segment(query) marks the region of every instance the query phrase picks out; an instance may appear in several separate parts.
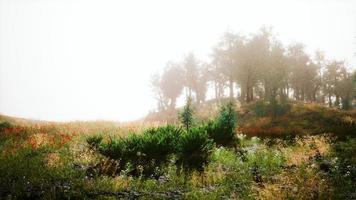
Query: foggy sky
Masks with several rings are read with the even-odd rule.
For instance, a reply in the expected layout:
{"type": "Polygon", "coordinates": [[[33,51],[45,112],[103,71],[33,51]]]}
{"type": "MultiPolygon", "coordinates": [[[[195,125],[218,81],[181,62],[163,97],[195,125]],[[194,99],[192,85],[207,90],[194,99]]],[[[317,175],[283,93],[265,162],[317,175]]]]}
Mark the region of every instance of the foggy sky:
{"type": "Polygon", "coordinates": [[[159,1],[77,0],[0,0],[0,114],[29,118],[60,121],[67,120],[88,120],[101,119],[127,121],[139,118],[155,107],[155,101],[149,87],[150,75],[164,67],[167,60],[180,61],[186,53],[193,52],[202,60],[208,60],[212,47],[223,33],[228,30],[245,34],[254,33],[263,25],[272,26],[279,39],[286,45],[295,42],[305,43],[309,54],[319,49],[325,52],[327,58],[345,60],[350,67],[356,68],[356,1],[349,0],[319,1],[220,1],[195,1],[183,0],[171,1],[163,0],[159,1]]]}

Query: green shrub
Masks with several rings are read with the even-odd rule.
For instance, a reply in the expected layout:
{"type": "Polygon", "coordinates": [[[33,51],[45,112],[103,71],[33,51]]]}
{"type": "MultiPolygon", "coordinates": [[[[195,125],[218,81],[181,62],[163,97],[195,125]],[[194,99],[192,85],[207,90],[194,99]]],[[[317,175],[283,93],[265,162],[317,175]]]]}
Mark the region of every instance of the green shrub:
{"type": "Polygon", "coordinates": [[[199,127],[195,127],[181,136],[177,145],[177,162],[178,168],[183,167],[183,170],[188,173],[194,170],[201,172],[203,171],[204,165],[208,163],[208,159],[211,153],[213,146],[213,142],[208,136],[207,132],[203,128],[199,127]]]}
{"type": "Polygon", "coordinates": [[[342,103],[341,101],[342,105],[342,109],[345,110],[349,110],[351,107],[351,102],[349,98],[342,98],[342,103]]]}
{"type": "Polygon", "coordinates": [[[236,125],[237,115],[234,109],[235,108],[233,103],[229,101],[229,103],[223,106],[222,107],[220,111],[219,115],[215,121],[210,121],[206,124],[205,125],[205,129],[207,132],[210,138],[219,146],[231,146],[235,144],[236,138],[235,131],[236,125]]]}
{"type": "Polygon", "coordinates": [[[277,104],[276,110],[276,114],[277,116],[281,116],[286,114],[290,112],[291,108],[291,105],[288,103],[280,103],[282,104],[277,104]]]}
{"type": "Polygon", "coordinates": [[[101,143],[103,139],[104,138],[100,135],[93,135],[95,136],[91,136],[86,139],[86,141],[89,145],[91,148],[96,149],[98,148],[101,143]]]}
{"type": "Polygon", "coordinates": [[[109,143],[100,145],[98,149],[99,149],[99,152],[105,156],[110,158],[113,159],[118,160],[122,159],[125,149],[125,144],[124,140],[111,140],[109,143]]]}
{"type": "Polygon", "coordinates": [[[259,117],[262,117],[270,115],[275,116],[279,116],[284,115],[290,112],[291,109],[291,105],[287,103],[278,103],[277,101],[273,100],[269,101],[257,101],[255,105],[252,109],[255,114],[259,117]]]}
{"type": "Polygon", "coordinates": [[[182,112],[180,113],[179,114],[179,118],[181,122],[184,126],[186,129],[186,131],[189,131],[190,127],[192,127],[194,123],[194,119],[193,117],[194,111],[192,105],[192,101],[190,97],[187,100],[186,105],[184,107],[182,112]]]}
{"type": "Polygon", "coordinates": [[[179,129],[173,126],[168,126],[147,130],[142,136],[141,143],[138,144],[140,145],[137,149],[137,157],[136,164],[134,161],[134,166],[142,166],[144,175],[149,176],[155,173],[155,171],[159,170],[167,164],[171,155],[176,152],[176,148],[177,142],[179,137],[182,133],[181,129],[179,129]]]}
{"type": "Polygon", "coordinates": [[[13,126],[11,123],[7,122],[1,122],[0,125],[0,131],[7,128],[12,128],[13,126]]]}
{"type": "Polygon", "coordinates": [[[160,162],[162,161],[166,161],[168,155],[169,155],[175,152],[175,150],[177,143],[178,139],[182,133],[181,129],[177,128],[173,126],[164,126],[166,127],[162,127],[151,129],[147,131],[142,135],[143,139],[143,141],[141,149],[142,153],[146,154],[150,159],[154,159],[160,162]]]}
{"type": "Polygon", "coordinates": [[[254,113],[259,117],[267,116],[268,114],[268,109],[267,104],[263,101],[257,101],[253,109],[254,113]]]}
{"type": "Polygon", "coordinates": [[[132,169],[130,172],[131,175],[139,175],[150,176],[154,174],[154,172],[165,166],[169,160],[169,158],[176,150],[178,139],[182,133],[181,129],[169,125],[163,127],[147,129],[142,135],[132,134],[125,138],[117,140],[113,140],[107,144],[100,145],[99,150],[100,153],[112,159],[119,161],[119,166],[120,170],[124,170],[130,164],[132,169]]]}

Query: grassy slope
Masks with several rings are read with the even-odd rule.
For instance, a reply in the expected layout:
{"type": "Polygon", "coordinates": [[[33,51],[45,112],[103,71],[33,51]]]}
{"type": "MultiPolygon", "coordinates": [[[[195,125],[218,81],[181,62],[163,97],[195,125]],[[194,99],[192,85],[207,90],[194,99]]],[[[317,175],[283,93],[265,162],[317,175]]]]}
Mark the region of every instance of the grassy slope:
{"type": "MultiPolygon", "coordinates": [[[[345,111],[334,108],[330,108],[316,104],[307,104],[296,102],[292,103],[290,112],[280,116],[273,118],[269,115],[261,117],[256,114],[256,103],[252,103],[237,107],[239,132],[251,136],[268,137],[272,136],[289,135],[302,135],[315,134],[332,133],[340,136],[351,135],[356,136],[356,109],[349,111],[345,111]]],[[[195,112],[198,121],[203,121],[215,117],[219,109],[219,105],[211,101],[204,104],[195,105],[195,112]]],[[[166,111],[151,113],[145,118],[145,121],[150,123],[155,122],[168,122],[177,123],[177,118],[179,109],[172,111],[166,111]]]]}
{"type": "MultiPolygon", "coordinates": [[[[167,168],[165,176],[158,180],[127,177],[124,173],[119,177],[91,176],[88,170],[106,159],[90,150],[85,141],[87,136],[95,134],[104,134],[109,141],[111,137],[123,137],[132,132],[140,132],[154,124],[120,124],[108,122],[84,122],[56,123],[24,120],[4,116],[0,116],[0,122],[7,121],[11,122],[15,127],[0,130],[0,199],[7,198],[11,199],[28,198],[55,199],[96,199],[121,198],[161,199],[172,198],[195,199],[219,199],[223,198],[236,199],[347,199],[356,198],[355,190],[356,176],[356,139],[345,139],[337,142],[332,135],[322,135],[299,137],[286,140],[268,137],[264,139],[240,137],[240,148],[236,150],[223,148],[214,149],[209,163],[202,174],[195,173],[185,182],[184,177],[176,175],[174,166],[167,168]]],[[[253,105],[248,105],[239,109],[239,133],[264,136],[269,134],[276,135],[296,131],[303,134],[312,133],[337,132],[339,135],[354,135],[355,112],[347,112],[324,108],[316,105],[306,105],[294,104],[291,113],[273,120],[269,117],[257,117],[252,110],[253,105]],[[344,130],[351,131],[344,134],[344,130]],[[253,133],[247,132],[256,129],[253,133]]],[[[201,109],[199,115],[206,118],[214,114],[201,109]]]]}
{"type": "Polygon", "coordinates": [[[331,133],[340,136],[356,136],[356,110],[346,111],[333,108],[329,108],[316,104],[308,104],[296,103],[292,104],[290,112],[280,116],[273,118],[269,116],[261,117],[256,116],[254,111],[255,103],[243,106],[240,110],[240,121],[239,119],[240,130],[245,134],[252,136],[258,136],[263,137],[267,136],[292,135],[301,135],[316,134],[331,133]]]}

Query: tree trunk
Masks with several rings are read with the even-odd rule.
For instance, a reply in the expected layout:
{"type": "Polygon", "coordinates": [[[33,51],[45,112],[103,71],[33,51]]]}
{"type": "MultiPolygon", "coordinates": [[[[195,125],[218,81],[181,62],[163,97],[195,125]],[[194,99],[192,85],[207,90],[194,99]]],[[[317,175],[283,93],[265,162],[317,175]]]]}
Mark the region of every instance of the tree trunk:
{"type": "Polygon", "coordinates": [[[218,85],[217,81],[214,81],[215,97],[216,101],[218,101],[218,85]]]}
{"type": "Polygon", "coordinates": [[[287,83],[286,88],[286,93],[288,99],[289,97],[289,87],[287,83]]]}
{"type": "Polygon", "coordinates": [[[230,99],[232,99],[234,95],[233,84],[233,82],[230,77],[229,83],[230,97],[230,99]]]}
{"type": "Polygon", "coordinates": [[[265,99],[268,99],[270,95],[269,86],[268,88],[268,83],[265,79],[264,84],[264,90],[265,94],[264,95],[265,99]]]}
{"type": "Polygon", "coordinates": [[[297,87],[295,90],[294,88],[294,95],[296,100],[298,101],[299,99],[299,91],[297,87]]]}
{"type": "Polygon", "coordinates": [[[176,100],[177,99],[173,98],[171,100],[171,105],[170,106],[172,110],[174,110],[176,106],[176,100]]]}
{"type": "Polygon", "coordinates": [[[315,89],[312,94],[311,100],[312,102],[316,102],[316,89],[315,89]]]}
{"type": "Polygon", "coordinates": [[[219,102],[222,96],[221,94],[222,92],[222,87],[220,82],[218,82],[218,98],[219,102]]]}
{"type": "Polygon", "coordinates": [[[240,88],[238,84],[236,84],[236,90],[237,94],[236,95],[236,99],[240,99],[241,91],[241,89],[239,93],[239,88],[240,88]]]}
{"type": "Polygon", "coordinates": [[[250,96],[250,101],[253,101],[254,99],[254,97],[253,86],[250,86],[250,91],[251,89],[250,93],[251,97],[250,96]]]}
{"type": "Polygon", "coordinates": [[[249,83],[247,83],[246,86],[246,102],[249,103],[250,101],[250,96],[249,83]]]}
{"type": "Polygon", "coordinates": [[[340,106],[340,97],[337,95],[336,94],[335,105],[338,109],[340,106]]]}
{"type": "Polygon", "coordinates": [[[241,102],[245,102],[246,100],[245,96],[246,96],[245,86],[241,84],[241,95],[240,100],[241,102]]]}

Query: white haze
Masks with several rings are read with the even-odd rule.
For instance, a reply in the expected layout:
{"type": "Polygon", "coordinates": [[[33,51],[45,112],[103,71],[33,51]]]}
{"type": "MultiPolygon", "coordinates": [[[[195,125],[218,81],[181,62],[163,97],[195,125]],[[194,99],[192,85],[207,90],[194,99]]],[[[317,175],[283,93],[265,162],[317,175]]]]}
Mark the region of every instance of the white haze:
{"type": "Polygon", "coordinates": [[[301,42],[306,44],[309,54],[318,49],[325,51],[326,57],[346,60],[349,67],[355,68],[356,36],[356,1],[313,1],[309,0],[281,1],[227,1],[219,0],[213,1],[169,0],[153,1],[87,0],[0,0],[0,113],[13,116],[46,120],[64,121],[69,120],[92,120],[99,119],[125,121],[142,117],[155,107],[155,101],[149,85],[150,75],[164,67],[167,60],[180,61],[186,53],[193,52],[202,60],[208,60],[211,48],[225,31],[229,30],[245,34],[255,33],[262,25],[272,26],[279,39],[286,45],[292,42],[301,42]]]}

